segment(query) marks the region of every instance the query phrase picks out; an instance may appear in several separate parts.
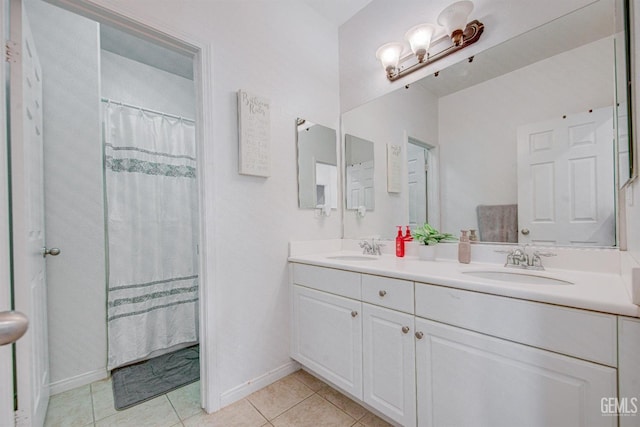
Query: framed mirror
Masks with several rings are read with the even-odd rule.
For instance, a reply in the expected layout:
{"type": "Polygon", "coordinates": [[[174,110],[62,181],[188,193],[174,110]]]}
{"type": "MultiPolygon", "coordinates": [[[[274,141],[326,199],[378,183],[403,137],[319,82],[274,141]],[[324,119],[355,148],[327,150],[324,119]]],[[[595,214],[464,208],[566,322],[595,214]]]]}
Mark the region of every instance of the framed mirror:
{"type": "Polygon", "coordinates": [[[323,208],[338,209],[338,170],[336,130],[299,118],[297,118],[297,143],[298,183],[298,200],[300,209],[310,209],[323,208]]]}
{"type": "Polygon", "coordinates": [[[373,211],[375,204],[374,173],[375,175],[374,160],[374,149],[373,142],[348,134],[345,137],[345,185],[346,209],[351,210],[357,210],[363,207],[368,211],[373,211]]]}
{"type": "Polygon", "coordinates": [[[634,138],[632,126],[633,120],[633,112],[631,107],[633,80],[631,61],[631,41],[632,31],[629,0],[617,0],[616,5],[616,28],[615,39],[616,71],[616,92],[617,102],[616,117],[618,168],[618,183],[620,188],[624,187],[636,178],[638,174],[636,153],[634,153],[634,138]]]}
{"type": "MultiPolygon", "coordinates": [[[[442,231],[456,234],[462,229],[477,229],[483,242],[522,243],[545,245],[612,247],[616,245],[616,187],[618,167],[616,158],[617,120],[616,74],[613,67],[625,67],[624,58],[616,54],[616,29],[614,17],[623,0],[599,0],[412,84],[343,114],[343,130],[360,135],[367,126],[385,129],[384,141],[367,132],[375,147],[400,140],[407,149],[410,140],[417,139],[438,153],[438,198],[430,199],[426,210],[439,212],[431,222],[442,231]],[[366,111],[367,122],[355,119],[366,116],[359,111],[366,111]]],[[[408,224],[413,201],[408,181],[400,195],[381,195],[376,202],[388,216],[376,218],[379,235],[390,236],[390,224],[408,224]]],[[[345,223],[345,236],[359,236],[363,229],[351,230],[352,224],[345,223]]]]}

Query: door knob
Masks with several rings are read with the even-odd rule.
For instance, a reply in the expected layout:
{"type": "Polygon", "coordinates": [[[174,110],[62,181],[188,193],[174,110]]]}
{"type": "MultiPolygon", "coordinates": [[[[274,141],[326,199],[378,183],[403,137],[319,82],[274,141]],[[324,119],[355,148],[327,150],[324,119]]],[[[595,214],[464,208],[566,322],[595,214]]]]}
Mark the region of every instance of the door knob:
{"type": "Polygon", "coordinates": [[[0,346],[13,343],[23,336],[28,327],[28,318],[22,313],[14,311],[5,311],[0,313],[0,346]]]}
{"type": "Polygon", "coordinates": [[[522,234],[524,235],[528,235],[530,234],[530,230],[526,228],[523,228],[521,231],[522,234]]]}
{"type": "Polygon", "coordinates": [[[423,332],[419,331],[415,333],[415,337],[419,340],[423,338],[424,335],[423,332]]]}
{"type": "Polygon", "coordinates": [[[401,329],[404,334],[406,334],[410,331],[410,327],[408,326],[403,326],[402,329],[401,329]]]}
{"type": "Polygon", "coordinates": [[[379,296],[382,297],[384,297],[385,296],[387,292],[384,290],[380,290],[379,292],[379,296]]]}
{"type": "Polygon", "coordinates": [[[355,318],[358,314],[358,312],[356,311],[352,311],[351,314],[351,316],[355,318]]]}
{"type": "Polygon", "coordinates": [[[56,256],[60,254],[61,252],[59,248],[49,248],[43,247],[42,249],[43,257],[46,257],[47,255],[56,256]]]}

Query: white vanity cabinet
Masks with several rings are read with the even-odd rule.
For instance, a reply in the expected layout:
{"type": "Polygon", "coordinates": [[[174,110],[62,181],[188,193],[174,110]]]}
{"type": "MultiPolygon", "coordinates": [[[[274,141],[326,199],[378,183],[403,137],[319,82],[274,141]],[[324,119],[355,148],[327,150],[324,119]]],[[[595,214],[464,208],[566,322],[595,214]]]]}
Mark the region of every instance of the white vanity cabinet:
{"type": "Polygon", "coordinates": [[[616,408],[614,405],[618,404],[618,409],[622,414],[619,419],[620,421],[620,427],[636,427],[640,425],[640,319],[624,317],[619,317],[618,321],[619,333],[619,395],[617,401],[613,400],[607,401],[604,410],[609,411],[616,408]]]}
{"type": "Polygon", "coordinates": [[[361,288],[361,274],[346,271],[294,263],[292,267],[292,327],[291,356],[306,366],[356,398],[362,399],[362,355],[361,288]]]}
{"type": "Polygon", "coordinates": [[[617,426],[617,417],[604,416],[601,412],[601,401],[603,397],[616,396],[616,370],[608,367],[432,321],[416,318],[417,341],[416,345],[418,426],[488,426],[492,427],[533,426],[617,426]]]}
{"type": "Polygon", "coordinates": [[[439,426],[636,426],[640,415],[617,416],[615,410],[640,410],[640,320],[603,313],[387,277],[296,263],[292,267],[292,332],[291,355],[303,365],[352,396],[404,427],[439,426]]]}
{"type": "Polygon", "coordinates": [[[415,361],[414,315],[404,313],[363,303],[363,364],[364,402],[370,405],[397,422],[406,427],[415,426],[416,420],[415,361]]]}

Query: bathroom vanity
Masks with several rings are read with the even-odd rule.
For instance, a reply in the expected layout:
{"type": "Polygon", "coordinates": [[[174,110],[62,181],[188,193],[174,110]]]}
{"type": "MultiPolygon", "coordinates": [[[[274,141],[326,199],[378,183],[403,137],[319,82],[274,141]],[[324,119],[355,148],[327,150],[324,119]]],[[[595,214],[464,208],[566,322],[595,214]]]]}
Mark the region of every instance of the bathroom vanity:
{"type": "Polygon", "coordinates": [[[638,372],[640,353],[640,311],[631,302],[620,276],[614,274],[561,271],[538,276],[561,279],[574,284],[547,284],[517,283],[480,278],[466,273],[481,270],[500,271],[501,265],[474,264],[464,265],[444,260],[432,262],[411,258],[399,259],[389,255],[359,260],[357,253],[321,253],[290,256],[292,319],[291,356],[310,371],[402,426],[516,426],[631,426],[640,424],[640,376],[638,372]]]}

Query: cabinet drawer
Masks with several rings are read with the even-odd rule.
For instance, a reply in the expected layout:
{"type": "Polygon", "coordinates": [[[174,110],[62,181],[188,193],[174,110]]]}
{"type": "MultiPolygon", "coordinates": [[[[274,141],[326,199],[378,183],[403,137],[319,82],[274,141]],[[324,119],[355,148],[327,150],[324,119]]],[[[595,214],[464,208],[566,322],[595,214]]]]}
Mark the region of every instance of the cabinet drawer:
{"type": "Polygon", "coordinates": [[[416,283],[415,295],[416,301],[416,315],[452,325],[494,336],[612,366],[617,366],[616,316],[570,308],[438,286],[416,283]]]}
{"type": "Polygon", "coordinates": [[[383,277],[364,274],[362,276],[362,300],[369,303],[409,313],[414,313],[414,293],[413,282],[404,280],[383,277]]]}
{"type": "Polygon", "coordinates": [[[293,263],[293,283],[323,291],[355,299],[361,299],[361,281],[359,273],[352,272],[303,264],[293,263]]]}

